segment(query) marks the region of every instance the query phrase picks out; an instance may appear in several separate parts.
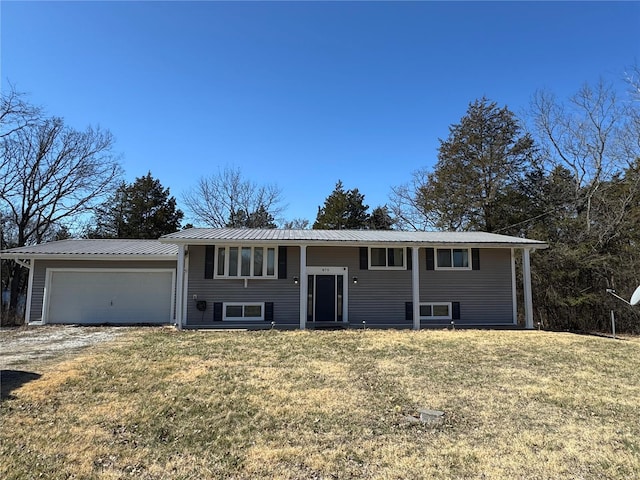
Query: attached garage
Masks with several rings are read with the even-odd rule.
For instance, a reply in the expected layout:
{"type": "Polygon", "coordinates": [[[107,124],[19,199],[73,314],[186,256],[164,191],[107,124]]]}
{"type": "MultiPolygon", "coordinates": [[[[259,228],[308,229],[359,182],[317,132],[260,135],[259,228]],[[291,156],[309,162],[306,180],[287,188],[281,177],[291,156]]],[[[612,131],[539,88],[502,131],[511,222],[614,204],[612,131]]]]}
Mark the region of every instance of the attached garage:
{"type": "Polygon", "coordinates": [[[178,246],[163,244],[156,240],[102,239],[70,239],[37,245],[22,247],[0,252],[0,257],[14,260],[29,269],[29,273],[25,319],[28,324],[78,324],[91,325],[112,324],[126,325],[171,324],[175,322],[176,309],[177,259],[178,246]]]}
{"type": "Polygon", "coordinates": [[[92,270],[48,269],[45,287],[44,313],[43,317],[44,323],[82,324],[167,324],[172,320],[174,307],[173,302],[175,287],[174,270],[144,269],[110,269],[92,270]]]}

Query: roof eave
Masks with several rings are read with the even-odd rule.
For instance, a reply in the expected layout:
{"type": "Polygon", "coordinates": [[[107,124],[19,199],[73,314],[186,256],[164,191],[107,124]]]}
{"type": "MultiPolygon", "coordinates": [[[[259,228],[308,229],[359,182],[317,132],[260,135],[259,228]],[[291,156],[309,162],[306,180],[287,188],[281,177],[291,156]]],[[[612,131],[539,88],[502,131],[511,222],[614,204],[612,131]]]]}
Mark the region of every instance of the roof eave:
{"type": "Polygon", "coordinates": [[[310,246],[314,245],[325,246],[349,246],[382,245],[395,244],[409,247],[414,246],[422,247],[429,246],[452,246],[450,247],[463,246],[469,248],[518,248],[545,249],[549,247],[547,243],[537,241],[512,243],[508,242],[466,242],[418,241],[378,240],[374,241],[358,240],[330,240],[312,239],[304,240],[268,239],[234,239],[212,238],[208,239],[196,238],[160,238],[159,242],[178,245],[209,245],[220,243],[227,245],[264,245],[273,244],[281,246],[296,246],[305,245],[310,246]]]}
{"type": "Polygon", "coordinates": [[[65,253],[17,253],[1,253],[0,258],[5,259],[18,259],[41,260],[91,260],[114,261],[127,261],[131,260],[142,261],[175,261],[177,258],[177,254],[115,254],[111,253],[97,254],[65,253]]]}

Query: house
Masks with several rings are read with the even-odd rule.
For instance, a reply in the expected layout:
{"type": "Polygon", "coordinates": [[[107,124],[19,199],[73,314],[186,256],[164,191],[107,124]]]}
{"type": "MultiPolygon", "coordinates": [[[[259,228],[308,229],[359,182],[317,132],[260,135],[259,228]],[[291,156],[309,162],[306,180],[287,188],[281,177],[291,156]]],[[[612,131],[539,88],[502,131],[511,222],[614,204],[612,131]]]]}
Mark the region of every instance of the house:
{"type": "Polygon", "coordinates": [[[13,258],[30,269],[26,316],[29,323],[66,323],[175,324],[180,328],[308,328],[321,325],[348,325],[416,329],[452,324],[474,326],[506,326],[517,324],[517,289],[522,285],[526,328],[533,328],[530,270],[530,251],[548,247],[544,242],[495,234],[471,232],[336,231],[260,229],[206,229],[194,228],[163,236],[157,240],[68,240],[0,252],[1,258],[13,258]],[[522,254],[522,280],[516,276],[516,256],[522,254]]]}

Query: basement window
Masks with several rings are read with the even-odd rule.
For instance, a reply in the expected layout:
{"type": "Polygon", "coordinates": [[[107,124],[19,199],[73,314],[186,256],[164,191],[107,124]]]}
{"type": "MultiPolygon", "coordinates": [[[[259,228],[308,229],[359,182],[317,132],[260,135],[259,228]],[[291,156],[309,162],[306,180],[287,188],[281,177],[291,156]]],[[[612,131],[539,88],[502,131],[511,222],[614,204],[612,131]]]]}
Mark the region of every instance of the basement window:
{"type": "Polygon", "coordinates": [[[452,320],[452,303],[440,302],[438,303],[420,303],[420,320],[452,320]]]}
{"type": "Polygon", "coordinates": [[[223,321],[259,321],[264,320],[264,303],[223,303],[223,321]]]}

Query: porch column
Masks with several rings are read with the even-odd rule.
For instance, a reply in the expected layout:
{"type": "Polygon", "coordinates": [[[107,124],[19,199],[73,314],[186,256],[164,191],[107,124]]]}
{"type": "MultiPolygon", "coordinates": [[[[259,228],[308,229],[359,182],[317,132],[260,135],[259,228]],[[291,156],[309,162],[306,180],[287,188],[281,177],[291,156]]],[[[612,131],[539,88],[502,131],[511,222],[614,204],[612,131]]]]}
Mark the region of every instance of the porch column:
{"type": "Polygon", "coordinates": [[[306,253],[307,245],[300,245],[300,276],[299,280],[300,294],[299,316],[300,328],[303,331],[306,327],[307,311],[306,313],[307,305],[308,288],[307,269],[307,257],[306,253]]]}
{"type": "Polygon", "coordinates": [[[188,245],[186,245],[184,251],[183,281],[183,298],[181,326],[188,322],[188,306],[189,300],[188,295],[188,291],[190,260],[190,253],[188,245]]]}
{"type": "Polygon", "coordinates": [[[28,266],[29,273],[28,274],[28,284],[26,301],[24,319],[25,325],[30,324],[31,307],[31,303],[33,287],[33,282],[35,263],[35,259],[31,259],[31,260],[28,266]]]}
{"type": "Polygon", "coordinates": [[[412,258],[412,295],[413,317],[413,330],[420,330],[420,310],[419,277],[420,270],[419,265],[419,247],[413,246],[411,250],[412,258]]]}
{"type": "Polygon", "coordinates": [[[530,266],[530,248],[523,248],[523,279],[524,297],[525,319],[525,327],[528,329],[533,329],[533,316],[532,293],[531,283],[530,266]]]}
{"type": "Polygon", "coordinates": [[[182,329],[183,312],[184,304],[184,276],[185,254],[185,248],[184,244],[179,244],[178,247],[177,270],[176,275],[176,303],[175,307],[176,323],[178,330],[182,329]]]}
{"type": "Polygon", "coordinates": [[[517,303],[517,279],[516,270],[515,253],[515,249],[511,247],[511,266],[512,298],[512,312],[513,324],[517,325],[518,320],[517,303]]]}

